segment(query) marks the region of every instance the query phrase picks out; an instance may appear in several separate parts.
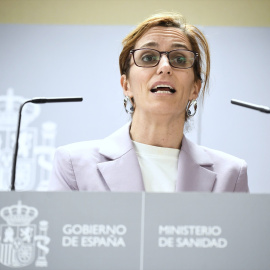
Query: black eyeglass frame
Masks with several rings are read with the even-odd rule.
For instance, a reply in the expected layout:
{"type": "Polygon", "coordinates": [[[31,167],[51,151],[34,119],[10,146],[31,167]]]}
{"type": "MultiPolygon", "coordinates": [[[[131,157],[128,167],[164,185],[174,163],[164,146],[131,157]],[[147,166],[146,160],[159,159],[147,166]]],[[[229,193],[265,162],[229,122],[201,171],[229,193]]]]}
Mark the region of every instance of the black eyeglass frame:
{"type": "Polygon", "coordinates": [[[190,50],[184,49],[177,49],[169,51],[159,51],[154,49],[146,48],[141,48],[139,49],[134,49],[130,50],[130,54],[132,54],[135,65],[139,67],[148,68],[156,67],[160,62],[161,58],[163,54],[166,54],[169,63],[172,67],[180,69],[188,69],[193,67],[196,60],[199,55],[197,52],[194,52],[190,50]],[[191,66],[186,68],[178,67],[175,66],[170,62],[169,55],[172,51],[173,52],[176,51],[185,51],[192,52],[194,55],[194,60],[191,66]],[[134,51],[135,52],[141,50],[150,50],[158,52],[160,55],[159,61],[153,66],[141,66],[136,63],[134,55],[134,51]]]}

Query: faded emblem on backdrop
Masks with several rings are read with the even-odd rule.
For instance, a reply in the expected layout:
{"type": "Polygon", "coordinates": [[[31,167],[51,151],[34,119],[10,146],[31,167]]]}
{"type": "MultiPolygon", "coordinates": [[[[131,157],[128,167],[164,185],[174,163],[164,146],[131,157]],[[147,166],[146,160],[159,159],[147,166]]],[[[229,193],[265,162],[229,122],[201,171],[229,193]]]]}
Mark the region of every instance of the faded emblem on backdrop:
{"type": "MultiPolygon", "coordinates": [[[[17,165],[16,178],[16,190],[45,190],[47,189],[50,172],[52,168],[52,162],[55,149],[56,125],[54,122],[49,121],[42,123],[41,128],[31,126],[32,122],[40,116],[41,106],[29,103],[23,108],[22,118],[17,165]]],[[[16,135],[16,131],[18,119],[18,113],[20,105],[27,99],[23,97],[14,95],[13,89],[8,89],[6,95],[1,95],[0,98],[0,190],[8,190],[10,187],[11,172],[14,144],[16,135]]]]}
{"type": "Polygon", "coordinates": [[[8,267],[17,268],[24,267],[34,263],[36,267],[47,267],[48,263],[46,257],[49,251],[48,245],[51,239],[47,236],[48,226],[48,222],[43,220],[38,223],[40,224],[30,224],[38,217],[38,211],[36,208],[25,205],[23,205],[20,200],[16,205],[5,207],[0,210],[0,216],[7,224],[0,224],[0,263],[8,267]]]}

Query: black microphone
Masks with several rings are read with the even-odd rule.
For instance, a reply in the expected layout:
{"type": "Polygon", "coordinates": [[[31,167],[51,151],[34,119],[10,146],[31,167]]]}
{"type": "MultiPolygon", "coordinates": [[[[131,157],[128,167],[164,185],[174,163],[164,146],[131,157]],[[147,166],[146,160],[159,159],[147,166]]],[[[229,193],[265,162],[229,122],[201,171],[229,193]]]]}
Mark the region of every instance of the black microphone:
{"type": "Polygon", "coordinates": [[[41,104],[46,103],[50,103],[69,102],[79,102],[83,101],[83,98],[81,97],[59,97],[47,98],[43,97],[41,98],[34,98],[30,100],[25,101],[20,107],[19,110],[18,124],[17,128],[16,139],[14,148],[14,152],[12,166],[11,185],[11,190],[14,191],[15,191],[15,187],[16,169],[17,157],[18,153],[19,143],[19,136],[20,132],[21,118],[22,110],[25,104],[30,103],[41,104]]]}
{"type": "Polygon", "coordinates": [[[41,97],[37,98],[34,98],[29,102],[38,104],[45,103],[52,103],[69,102],[79,102],[83,101],[83,98],[81,97],[58,97],[50,98],[41,97]]]}
{"type": "Polygon", "coordinates": [[[251,103],[241,101],[234,99],[232,99],[231,102],[232,104],[241,106],[252,109],[257,110],[264,113],[270,113],[270,108],[265,106],[253,104],[251,103]]]}

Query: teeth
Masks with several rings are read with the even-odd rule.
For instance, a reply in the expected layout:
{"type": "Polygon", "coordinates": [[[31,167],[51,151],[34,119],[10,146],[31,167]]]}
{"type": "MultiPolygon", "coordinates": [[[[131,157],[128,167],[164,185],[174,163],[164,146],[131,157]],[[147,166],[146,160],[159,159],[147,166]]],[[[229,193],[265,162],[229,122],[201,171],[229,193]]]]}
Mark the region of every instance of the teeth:
{"type": "Polygon", "coordinates": [[[162,88],[166,88],[173,89],[170,85],[158,85],[156,86],[152,89],[162,88]]]}
{"type": "Polygon", "coordinates": [[[159,90],[154,93],[166,93],[171,94],[173,93],[169,91],[165,91],[159,90]]]}

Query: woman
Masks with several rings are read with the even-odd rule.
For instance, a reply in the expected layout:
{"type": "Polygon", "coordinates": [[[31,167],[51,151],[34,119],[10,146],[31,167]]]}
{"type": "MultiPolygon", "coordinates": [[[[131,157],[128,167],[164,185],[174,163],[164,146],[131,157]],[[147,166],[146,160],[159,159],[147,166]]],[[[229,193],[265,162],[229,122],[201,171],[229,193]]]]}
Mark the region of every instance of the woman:
{"type": "Polygon", "coordinates": [[[247,175],[247,167],[244,161],[224,153],[199,146],[189,141],[183,134],[184,125],[186,121],[196,113],[198,96],[203,98],[208,85],[210,69],[210,56],[206,39],[196,27],[184,23],[181,15],[165,13],[152,16],[143,22],[123,40],[123,48],[119,59],[122,85],[126,111],[132,114],[132,122],[128,124],[108,137],[102,140],[77,143],[59,148],[56,153],[50,188],[54,190],[124,191],[140,191],[169,192],[188,191],[219,192],[248,192],[247,175]]]}

